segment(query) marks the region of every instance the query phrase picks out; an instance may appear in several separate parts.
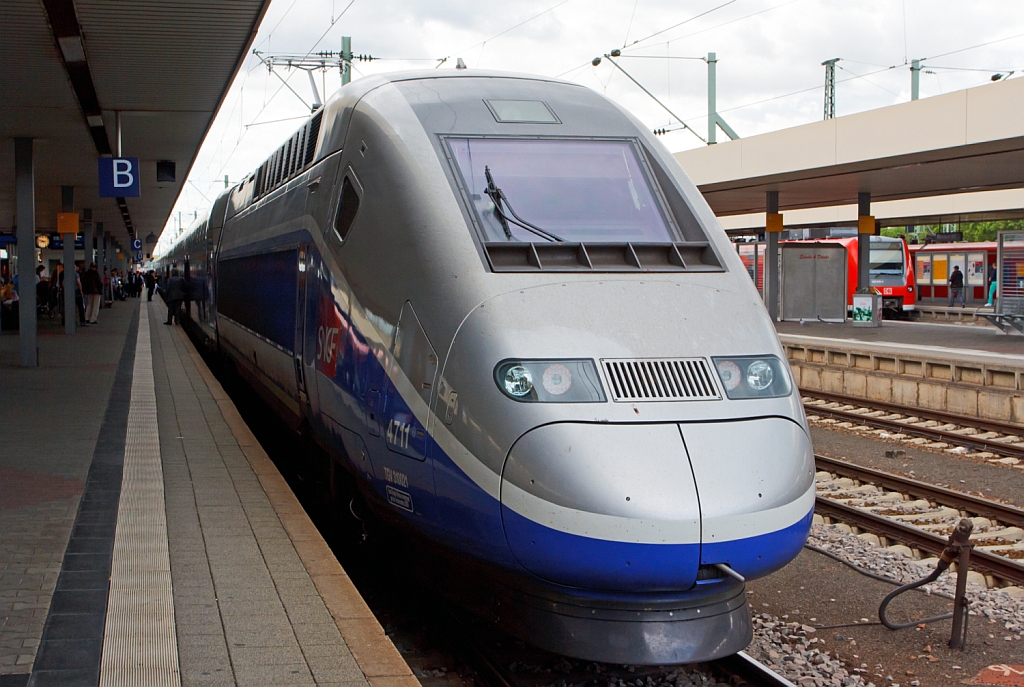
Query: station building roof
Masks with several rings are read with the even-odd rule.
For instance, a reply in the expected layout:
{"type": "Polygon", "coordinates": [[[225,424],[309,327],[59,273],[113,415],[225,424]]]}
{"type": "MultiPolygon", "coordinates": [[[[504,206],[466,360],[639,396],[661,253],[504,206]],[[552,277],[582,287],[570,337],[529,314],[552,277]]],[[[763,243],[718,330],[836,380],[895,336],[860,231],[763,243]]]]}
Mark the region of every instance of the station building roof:
{"type": "MultiPolygon", "coordinates": [[[[753,214],[764,216],[767,191],[778,191],[780,211],[853,205],[855,219],[858,192],[871,192],[873,203],[1007,189],[1024,189],[1024,79],[1019,78],[677,153],[676,157],[719,217],[753,214]]],[[[937,213],[920,206],[908,211],[922,217],[942,215],[942,203],[937,213]]]]}
{"type": "MultiPolygon", "coordinates": [[[[1005,189],[1001,190],[959,193],[937,196],[873,202],[871,208],[872,214],[882,227],[892,227],[945,224],[1019,219],[1024,217],[1024,189],[1005,189]]],[[[783,215],[786,228],[800,228],[856,226],[858,207],[855,203],[838,206],[819,207],[787,210],[783,215]]],[[[765,211],[754,213],[720,216],[719,220],[725,231],[733,233],[748,233],[764,231],[765,225],[765,211]]]]}
{"type": "Polygon", "coordinates": [[[0,232],[11,233],[15,221],[14,138],[33,137],[37,233],[54,231],[61,206],[61,186],[74,186],[75,211],[91,208],[93,217],[126,248],[132,231],[141,238],[161,232],[204,138],[252,42],[270,0],[3,0],[0,4],[0,170],[0,232]],[[113,198],[99,198],[97,157],[117,152],[117,116],[120,112],[122,155],[140,159],[141,197],[127,199],[123,208],[113,198]],[[156,163],[163,160],[175,162],[175,182],[156,182],[156,163]]]}

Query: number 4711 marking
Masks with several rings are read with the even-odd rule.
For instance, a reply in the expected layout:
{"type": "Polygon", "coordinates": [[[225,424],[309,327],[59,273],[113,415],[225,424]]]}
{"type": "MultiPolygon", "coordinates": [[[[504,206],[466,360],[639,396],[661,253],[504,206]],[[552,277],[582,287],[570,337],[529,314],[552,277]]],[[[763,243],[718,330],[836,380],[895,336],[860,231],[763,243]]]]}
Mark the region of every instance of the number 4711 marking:
{"type": "Polygon", "coordinates": [[[409,440],[411,425],[408,423],[403,423],[393,419],[389,421],[386,433],[386,441],[398,448],[409,449],[409,440]]]}

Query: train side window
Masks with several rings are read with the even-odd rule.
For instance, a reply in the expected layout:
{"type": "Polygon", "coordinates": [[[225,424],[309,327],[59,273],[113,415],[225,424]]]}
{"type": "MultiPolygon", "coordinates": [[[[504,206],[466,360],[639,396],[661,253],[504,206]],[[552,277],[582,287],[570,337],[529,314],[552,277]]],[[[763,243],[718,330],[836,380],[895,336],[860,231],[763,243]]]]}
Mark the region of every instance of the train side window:
{"type": "Polygon", "coordinates": [[[359,208],[360,198],[357,189],[358,182],[354,182],[347,173],[343,181],[340,200],[334,224],[338,238],[344,241],[353,223],[359,208]]]}

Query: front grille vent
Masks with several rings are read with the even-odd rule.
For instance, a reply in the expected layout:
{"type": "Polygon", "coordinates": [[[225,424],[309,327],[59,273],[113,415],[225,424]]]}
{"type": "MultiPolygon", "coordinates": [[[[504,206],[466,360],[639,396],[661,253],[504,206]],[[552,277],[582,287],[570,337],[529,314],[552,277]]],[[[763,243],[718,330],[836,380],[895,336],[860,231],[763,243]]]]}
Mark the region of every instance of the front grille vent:
{"type": "Polygon", "coordinates": [[[619,402],[709,400],[721,399],[706,360],[702,358],[683,359],[621,359],[601,361],[611,389],[613,400],[619,402]]]}

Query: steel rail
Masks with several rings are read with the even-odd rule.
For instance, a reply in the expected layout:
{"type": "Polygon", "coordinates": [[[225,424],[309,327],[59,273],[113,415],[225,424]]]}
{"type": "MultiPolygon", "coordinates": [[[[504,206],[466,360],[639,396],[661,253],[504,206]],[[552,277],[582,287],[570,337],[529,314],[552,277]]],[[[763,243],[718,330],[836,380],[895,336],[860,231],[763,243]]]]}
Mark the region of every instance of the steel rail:
{"type": "Polygon", "coordinates": [[[815,461],[818,469],[921,498],[976,515],[994,519],[1004,524],[1024,527],[1024,509],[1018,507],[927,483],[911,478],[858,465],[850,462],[816,454],[815,461]]]}
{"type": "MultiPolygon", "coordinates": [[[[476,641],[459,612],[446,605],[451,626],[455,628],[460,636],[458,640],[466,653],[466,658],[475,672],[481,684],[487,687],[519,687],[514,677],[476,641]]],[[[777,674],[767,666],[757,661],[742,651],[736,654],[711,661],[708,664],[713,671],[739,687],[747,685],[751,687],[797,687],[792,682],[777,674]]]]}
{"type": "MultiPolygon", "coordinates": [[[[867,416],[846,410],[811,405],[804,408],[808,414],[829,417],[871,427],[977,449],[1005,456],[1024,459],[1024,448],[989,439],[979,439],[947,430],[917,426],[893,420],[867,416]]],[[[927,419],[924,412],[918,413],[913,409],[852,399],[833,401],[890,412],[927,419]],[[890,410],[879,405],[888,405],[893,408],[904,408],[901,410],[890,410]]],[[[959,424],[963,426],[979,425],[969,418],[959,417],[955,422],[949,419],[948,424],[959,424]]],[[[1024,433],[1024,428],[1000,429],[1000,433],[1020,435],[1024,433]]],[[[806,394],[813,397],[817,394],[806,394]]]]}
{"type": "MultiPolygon", "coordinates": [[[[818,496],[816,500],[815,512],[824,517],[829,517],[872,533],[894,539],[915,548],[937,555],[941,553],[946,544],[946,538],[931,533],[908,524],[824,497],[818,496]]],[[[983,550],[973,549],[970,560],[970,569],[1018,584],[1024,583],[1024,565],[1007,558],[983,550]]]]}
{"type": "Polygon", "coordinates": [[[752,658],[747,653],[742,652],[710,662],[712,669],[723,674],[729,681],[731,685],[758,687],[797,687],[794,683],[776,673],[768,667],[752,658]]]}
{"type": "MultiPolygon", "coordinates": [[[[801,396],[816,398],[827,401],[872,408],[892,413],[896,413],[949,424],[974,427],[983,430],[1012,435],[1024,435],[1024,426],[1017,425],[991,420],[980,419],[941,411],[921,409],[882,401],[878,401],[829,392],[805,389],[800,389],[801,396]]],[[[809,406],[814,409],[819,406],[809,406]]]]}

